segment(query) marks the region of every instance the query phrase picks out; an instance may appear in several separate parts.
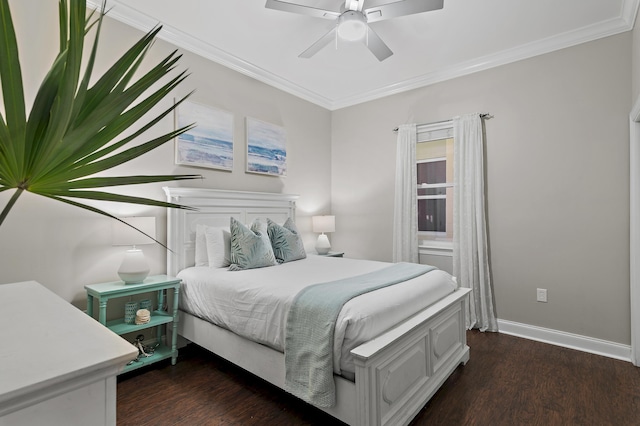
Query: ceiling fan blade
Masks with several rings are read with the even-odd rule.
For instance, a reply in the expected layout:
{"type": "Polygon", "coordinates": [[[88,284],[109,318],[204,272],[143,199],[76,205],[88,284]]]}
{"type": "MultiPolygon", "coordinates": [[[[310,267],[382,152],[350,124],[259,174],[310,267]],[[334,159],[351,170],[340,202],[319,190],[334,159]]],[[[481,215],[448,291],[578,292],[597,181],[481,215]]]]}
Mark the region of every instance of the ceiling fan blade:
{"type": "Polygon", "coordinates": [[[365,9],[363,12],[367,19],[368,23],[389,19],[402,16],[426,12],[443,8],[443,4],[444,0],[404,0],[365,9]]]}
{"type": "Polygon", "coordinates": [[[357,11],[361,12],[363,8],[364,2],[364,0],[345,0],[345,10],[350,10],[357,11]]]}
{"type": "Polygon", "coordinates": [[[300,14],[310,16],[334,20],[340,16],[339,12],[330,11],[292,3],[276,0],[267,0],[265,6],[266,8],[300,14]]]}
{"type": "Polygon", "coordinates": [[[376,56],[379,61],[382,61],[394,54],[390,49],[374,31],[370,28],[368,28],[366,44],[370,51],[376,56]]]}
{"type": "Polygon", "coordinates": [[[304,58],[309,58],[316,54],[323,48],[334,40],[336,35],[336,27],[333,27],[330,31],[323,36],[313,44],[306,50],[299,55],[299,57],[304,58]]]}

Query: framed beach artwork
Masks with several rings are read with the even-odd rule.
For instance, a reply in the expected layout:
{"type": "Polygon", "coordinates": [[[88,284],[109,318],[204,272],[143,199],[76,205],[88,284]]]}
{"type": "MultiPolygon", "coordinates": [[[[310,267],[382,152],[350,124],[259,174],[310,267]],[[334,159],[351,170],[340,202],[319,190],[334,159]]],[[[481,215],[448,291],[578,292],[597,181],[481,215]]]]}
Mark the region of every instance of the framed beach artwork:
{"type": "Polygon", "coordinates": [[[176,127],[180,128],[191,123],[196,123],[195,127],[177,137],[175,147],[175,164],[232,171],[233,167],[233,139],[234,117],[231,113],[215,108],[184,100],[176,109],[176,127]]]}
{"type": "Polygon", "coordinates": [[[275,176],[286,176],[286,170],[287,168],[286,133],[283,127],[261,121],[253,118],[246,117],[247,145],[247,172],[263,174],[275,176]]]}

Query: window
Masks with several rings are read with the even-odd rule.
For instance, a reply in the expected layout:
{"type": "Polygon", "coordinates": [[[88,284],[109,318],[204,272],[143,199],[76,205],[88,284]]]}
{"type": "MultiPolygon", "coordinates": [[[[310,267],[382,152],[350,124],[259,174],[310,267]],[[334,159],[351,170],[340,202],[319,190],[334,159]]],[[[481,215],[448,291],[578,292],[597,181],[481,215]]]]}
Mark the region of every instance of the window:
{"type": "Polygon", "coordinates": [[[441,236],[446,235],[446,208],[447,204],[446,195],[446,158],[437,158],[418,161],[417,165],[418,181],[418,227],[420,231],[437,233],[441,236]]]}
{"type": "Polygon", "coordinates": [[[417,190],[419,244],[424,245],[436,241],[451,242],[453,238],[453,151],[454,147],[451,127],[434,131],[418,132],[418,142],[416,146],[417,190]]]}

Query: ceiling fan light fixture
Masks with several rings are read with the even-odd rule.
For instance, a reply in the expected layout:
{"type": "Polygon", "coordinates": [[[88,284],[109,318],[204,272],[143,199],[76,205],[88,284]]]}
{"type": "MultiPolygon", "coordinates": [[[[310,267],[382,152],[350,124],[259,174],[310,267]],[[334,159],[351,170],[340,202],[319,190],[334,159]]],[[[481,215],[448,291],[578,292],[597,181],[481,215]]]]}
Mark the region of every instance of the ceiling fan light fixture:
{"type": "Polygon", "coordinates": [[[367,25],[365,16],[362,13],[354,11],[346,11],[338,18],[337,33],[341,39],[349,41],[355,41],[363,39],[367,32],[367,25]]]}

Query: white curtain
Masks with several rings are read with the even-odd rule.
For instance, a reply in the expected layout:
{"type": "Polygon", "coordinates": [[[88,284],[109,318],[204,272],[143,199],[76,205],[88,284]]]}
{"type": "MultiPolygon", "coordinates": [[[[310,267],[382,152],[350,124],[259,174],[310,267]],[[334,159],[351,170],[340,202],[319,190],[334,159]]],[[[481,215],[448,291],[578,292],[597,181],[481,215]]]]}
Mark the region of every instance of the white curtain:
{"type": "Polygon", "coordinates": [[[419,262],[418,245],[417,205],[416,194],[417,189],[416,154],[416,142],[417,136],[415,124],[399,125],[397,137],[396,174],[394,217],[393,250],[393,262],[419,262]]]}
{"type": "Polygon", "coordinates": [[[454,193],[453,272],[461,286],[473,289],[467,313],[467,328],[477,328],[483,331],[497,331],[498,327],[495,315],[493,294],[490,276],[486,227],[484,187],[483,133],[480,115],[476,113],[453,118],[454,132],[454,177],[455,189],[454,193]]]}

